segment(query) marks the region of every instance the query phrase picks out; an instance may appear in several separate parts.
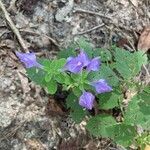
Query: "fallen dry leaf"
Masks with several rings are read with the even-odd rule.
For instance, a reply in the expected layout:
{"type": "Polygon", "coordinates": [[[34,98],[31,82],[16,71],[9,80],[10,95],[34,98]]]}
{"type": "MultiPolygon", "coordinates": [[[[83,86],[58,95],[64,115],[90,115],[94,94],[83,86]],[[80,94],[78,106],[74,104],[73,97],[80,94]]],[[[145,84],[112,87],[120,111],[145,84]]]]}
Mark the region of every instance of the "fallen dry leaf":
{"type": "Polygon", "coordinates": [[[145,149],[143,150],[150,150],[150,145],[146,145],[145,149]]]}
{"type": "Polygon", "coordinates": [[[38,140],[34,139],[28,139],[25,141],[26,147],[30,150],[45,150],[46,149],[42,143],[38,140]]]}
{"type": "Polygon", "coordinates": [[[137,45],[138,50],[143,50],[141,51],[147,52],[150,48],[150,26],[146,26],[148,27],[145,27],[139,39],[138,46],[137,45]]]}

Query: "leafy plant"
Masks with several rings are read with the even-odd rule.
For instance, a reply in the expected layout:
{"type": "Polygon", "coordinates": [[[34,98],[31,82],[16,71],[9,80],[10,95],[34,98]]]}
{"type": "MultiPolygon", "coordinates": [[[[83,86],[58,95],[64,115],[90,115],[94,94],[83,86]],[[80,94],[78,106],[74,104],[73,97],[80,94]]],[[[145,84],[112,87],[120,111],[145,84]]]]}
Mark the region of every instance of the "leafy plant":
{"type": "Polygon", "coordinates": [[[150,86],[139,85],[141,84],[134,79],[139,73],[143,64],[147,64],[147,56],[142,51],[131,53],[123,49],[113,46],[109,49],[94,48],[93,45],[88,42],[84,39],[75,42],[66,50],[61,51],[58,55],[58,58],[53,60],[41,59],[36,60],[35,54],[31,53],[26,54],[17,52],[16,54],[25,65],[27,69],[27,75],[31,80],[45,88],[48,93],[52,95],[56,93],[58,85],[62,85],[62,90],[70,92],[66,100],[66,107],[70,110],[70,114],[75,121],[79,124],[85,117],[88,118],[86,129],[94,136],[101,137],[110,138],[118,144],[128,148],[132,144],[137,144],[137,146],[142,147],[146,146],[149,135],[148,134],[150,130],[150,101],[149,97],[150,93],[150,86]],[[137,94],[128,99],[127,105],[124,105],[126,89],[130,90],[134,89],[137,94]],[[140,135],[137,130],[138,125],[145,131],[140,135]],[[98,110],[96,114],[93,115],[94,110],[98,110]]]}

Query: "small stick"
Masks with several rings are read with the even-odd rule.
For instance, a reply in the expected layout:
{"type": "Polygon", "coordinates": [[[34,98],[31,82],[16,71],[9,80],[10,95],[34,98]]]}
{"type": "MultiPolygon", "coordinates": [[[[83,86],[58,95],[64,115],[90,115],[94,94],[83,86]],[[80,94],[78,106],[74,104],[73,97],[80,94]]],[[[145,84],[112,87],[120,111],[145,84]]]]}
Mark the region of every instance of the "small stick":
{"type": "Polygon", "coordinates": [[[107,19],[111,20],[113,19],[109,17],[103,14],[102,14],[95,12],[87,10],[81,9],[74,9],[75,14],[77,12],[83,13],[87,13],[92,15],[96,15],[100,17],[106,18],[107,19]]]}
{"type": "Polygon", "coordinates": [[[101,27],[105,25],[103,22],[102,24],[101,24],[90,29],[82,32],[80,32],[74,35],[81,35],[87,33],[88,33],[101,27]]]}
{"type": "Polygon", "coordinates": [[[28,48],[24,42],[24,41],[21,35],[20,34],[20,33],[13,22],[9,15],[9,14],[6,9],[2,1],[0,0],[0,8],[1,8],[3,13],[4,13],[5,18],[9,25],[11,29],[16,36],[20,44],[24,51],[25,52],[29,52],[28,48]]]}
{"type": "Polygon", "coordinates": [[[144,64],[143,67],[145,70],[148,77],[150,77],[150,74],[146,66],[144,64]]]}

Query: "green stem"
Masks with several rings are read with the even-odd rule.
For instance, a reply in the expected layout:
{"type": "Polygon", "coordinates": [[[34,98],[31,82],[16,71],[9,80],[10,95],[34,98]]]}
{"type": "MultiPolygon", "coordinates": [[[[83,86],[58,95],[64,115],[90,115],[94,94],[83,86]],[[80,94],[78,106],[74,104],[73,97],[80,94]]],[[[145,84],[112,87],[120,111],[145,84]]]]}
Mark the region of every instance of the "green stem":
{"type": "Polygon", "coordinates": [[[84,91],[83,80],[83,72],[82,70],[80,74],[81,76],[79,85],[80,83],[81,85],[81,90],[84,91]]]}

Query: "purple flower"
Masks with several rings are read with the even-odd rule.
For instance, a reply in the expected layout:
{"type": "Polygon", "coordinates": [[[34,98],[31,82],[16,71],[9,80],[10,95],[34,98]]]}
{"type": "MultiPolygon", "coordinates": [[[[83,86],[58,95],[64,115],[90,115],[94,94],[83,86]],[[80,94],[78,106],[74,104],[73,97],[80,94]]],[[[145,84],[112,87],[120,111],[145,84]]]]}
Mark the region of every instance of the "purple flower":
{"type": "Polygon", "coordinates": [[[24,63],[26,68],[37,67],[42,68],[43,66],[39,64],[36,60],[36,58],[35,53],[26,53],[16,52],[17,57],[19,58],[22,63],[24,63]]]}
{"type": "Polygon", "coordinates": [[[100,80],[93,82],[91,85],[95,87],[97,93],[102,93],[109,92],[113,90],[111,86],[109,86],[107,82],[105,81],[107,80],[101,79],[100,80]]]}
{"type": "Polygon", "coordinates": [[[100,61],[99,57],[94,57],[96,58],[93,58],[87,66],[87,70],[90,71],[98,71],[100,67],[101,62],[100,61]]]}
{"type": "Polygon", "coordinates": [[[67,62],[64,67],[64,70],[67,70],[74,73],[79,73],[83,68],[83,67],[87,66],[87,65],[89,62],[89,60],[86,54],[86,52],[85,54],[82,50],[79,55],[76,57],[69,57],[67,60],[67,62]]]}
{"type": "Polygon", "coordinates": [[[74,73],[78,73],[82,70],[83,66],[82,62],[77,58],[69,57],[67,60],[67,62],[64,67],[64,70],[67,70],[74,73]]]}
{"type": "Polygon", "coordinates": [[[93,94],[89,92],[84,91],[82,95],[81,95],[79,99],[79,103],[81,106],[86,108],[87,109],[91,110],[93,106],[94,100],[95,98],[93,94]]]}
{"type": "Polygon", "coordinates": [[[98,71],[101,63],[99,57],[93,58],[91,61],[88,57],[86,53],[82,50],[81,50],[79,55],[76,57],[69,57],[67,60],[67,62],[64,67],[64,70],[67,70],[74,73],[78,73],[82,71],[81,70],[85,67],[86,67],[87,71],[98,71]]]}
{"type": "Polygon", "coordinates": [[[83,65],[84,67],[88,65],[90,62],[87,54],[82,50],[78,56],[78,59],[83,62],[83,65]]]}

